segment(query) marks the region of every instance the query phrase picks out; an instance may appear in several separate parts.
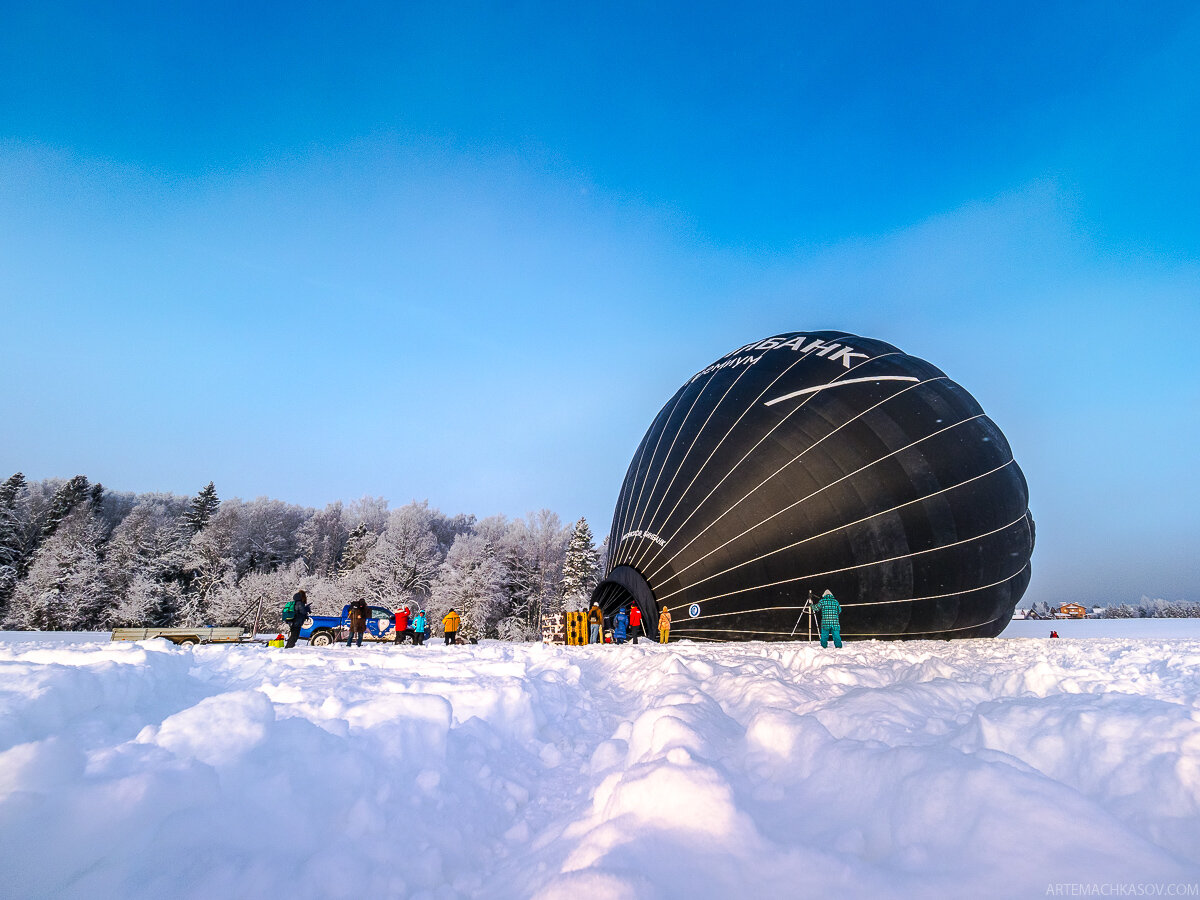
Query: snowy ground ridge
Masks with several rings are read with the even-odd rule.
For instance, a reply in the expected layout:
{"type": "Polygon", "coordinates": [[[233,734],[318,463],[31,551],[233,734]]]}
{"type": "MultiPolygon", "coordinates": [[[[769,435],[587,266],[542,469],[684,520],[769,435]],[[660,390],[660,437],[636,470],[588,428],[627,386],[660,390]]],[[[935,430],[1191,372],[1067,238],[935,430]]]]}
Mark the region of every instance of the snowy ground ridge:
{"type": "Polygon", "coordinates": [[[1003,640],[852,644],[838,652],[804,644],[691,645],[561,648],[493,643],[464,647],[265,650],[261,648],[32,642],[0,645],[0,839],[9,853],[9,887],[20,897],[250,896],[286,892],[306,897],[369,896],[542,898],[800,896],[827,890],[838,896],[1045,896],[1049,885],[1068,883],[1200,884],[1200,640],[1003,640]]]}

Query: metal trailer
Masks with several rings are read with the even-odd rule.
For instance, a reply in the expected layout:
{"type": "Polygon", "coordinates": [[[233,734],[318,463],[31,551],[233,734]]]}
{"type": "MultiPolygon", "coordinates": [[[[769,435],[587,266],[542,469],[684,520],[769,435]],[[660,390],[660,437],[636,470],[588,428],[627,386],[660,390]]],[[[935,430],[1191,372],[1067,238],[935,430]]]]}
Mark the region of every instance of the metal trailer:
{"type": "Polygon", "coordinates": [[[153,638],[163,638],[172,642],[179,646],[190,647],[197,644],[220,643],[240,643],[253,639],[240,627],[177,627],[173,628],[118,628],[113,630],[111,641],[135,641],[153,638]]]}
{"type": "MultiPolygon", "coordinates": [[[[135,641],[153,638],[162,638],[171,641],[179,646],[191,647],[198,644],[221,643],[266,643],[257,637],[262,619],[263,606],[266,599],[265,595],[260,595],[250,604],[256,607],[253,624],[248,632],[242,626],[222,627],[121,628],[113,629],[111,641],[135,641]]],[[[248,606],[238,618],[243,620],[250,610],[248,606]]]]}

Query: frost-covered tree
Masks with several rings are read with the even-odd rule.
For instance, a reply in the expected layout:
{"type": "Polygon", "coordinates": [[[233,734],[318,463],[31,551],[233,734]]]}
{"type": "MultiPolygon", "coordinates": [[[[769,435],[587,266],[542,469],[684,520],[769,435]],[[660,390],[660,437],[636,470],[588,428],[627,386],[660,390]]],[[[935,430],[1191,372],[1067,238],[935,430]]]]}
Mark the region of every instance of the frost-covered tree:
{"type": "Polygon", "coordinates": [[[65,518],[80,504],[91,498],[92,487],[85,476],[77,475],[65,482],[57,489],[45,514],[41,530],[43,539],[51,537],[65,518]]]}
{"type": "Polygon", "coordinates": [[[113,617],[115,624],[140,627],[174,625],[179,616],[184,597],[190,588],[195,574],[189,565],[191,526],[180,514],[178,500],[169,495],[151,494],[144,496],[113,531],[106,544],[103,571],[109,593],[114,598],[113,617]]]}
{"type": "Polygon", "coordinates": [[[1200,603],[1188,601],[1169,601],[1162,598],[1153,598],[1143,595],[1137,603],[1110,606],[1105,612],[1104,618],[1187,618],[1200,617],[1200,603]]]}
{"type": "Polygon", "coordinates": [[[190,502],[188,510],[183,517],[194,533],[204,529],[218,509],[221,502],[217,494],[214,483],[210,481],[190,502]]]}
{"type": "Polygon", "coordinates": [[[272,631],[282,627],[280,616],[283,604],[289,599],[308,574],[306,564],[300,559],[287,566],[268,572],[251,572],[235,583],[230,576],[208,595],[204,613],[206,622],[218,626],[252,626],[260,603],[262,611],[261,628],[272,631]]]}
{"type": "Polygon", "coordinates": [[[102,494],[100,502],[93,507],[93,512],[104,528],[106,534],[111,534],[115,529],[131,512],[143,496],[154,496],[170,498],[172,502],[172,508],[177,508],[183,499],[168,494],[140,495],[129,492],[121,492],[102,488],[102,494]]]}
{"type": "Polygon", "coordinates": [[[447,516],[435,509],[429,510],[427,500],[420,503],[413,502],[410,506],[419,509],[428,510],[428,527],[437,538],[440,557],[444,559],[455,540],[459,535],[475,533],[476,516],[468,514],[458,514],[454,516],[447,516]]]}
{"type": "Polygon", "coordinates": [[[340,501],[328,505],[324,510],[316,512],[303,523],[297,533],[297,544],[310,572],[321,575],[331,575],[336,572],[349,538],[349,534],[344,519],[343,506],[340,501]]]}
{"type": "Polygon", "coordinates": [[[123,594],[118,595],[109,613],[110,624],[114,627],[168,627],[175,624],[184,601],[180,582],[158,580],[144,570],[133,575],[126,584],[123,594]]]}
{"type": "Polygon", "coordinates": [[[385,529],[389,514],[388,502],[385,498],[365,496],[357,500],[353,501],[346,506],[345,513],[346,522],[351,530],[360,523],[365,525],[371,533],[378,535],[385,529]]]}
{"type": "Polygon", "coordinates": [[[405,601],[425,604],[437,590],[442,612],[453,597],[473,633],[519,639],[537,634],[541,610],[559,603],[569,530],[548,509],[511,522],[500,516],[479,522],[470,514],[448,516],[421,500],[389,513],[386,499],[366,497],[346,505],[335,503],[318,512],[267,498],[219,501],[212,481],[194,497],[115,493],[80,476],[29,483],[18,473],[0,485],[0,617],[19,627],[93,627],[104,624],[157,626],[245,622],[258,599],[273,614],[301,582],[319,612],[336,612],[356,595],[394,607],[405,601]]]}
{"type": "Polygon", "coordinates": [[[21,572],[26,550],[26,530],[23,526],[23,501],[27,491],[25,478],[19,471],[6,480],[0,487],[0,619],[2,619],[21,572]]]}
{"type": "Polygon", "coordinates": [[[191,564],[196,571],[195,587],[200,599],[200,611],[202,615],[207,596],[232,572],[235,582],[250,572],[270,572],[282,566],[289,566],[301,556],[297,535],[308,514],[303,508],[267,498],[259,498],[248,503],[236,499],[224,501],[204,529],[191,538],[193,557],[191,564]]]}
{"type": "Polygon", "coordinates": [[[230,584],[237,584],[239,562],[245,563],[249,554],[250,539],[248,531],[248,518],[239,502],[224,502],[203,530],[193,535],[189,542],[186,565],[191,574],[187,590],[182,597],[178,624],[202,624],[208,601],[217,591],[230,584]]]}
{"type": "Polygon", "coordinates": [[[8,478],[0,487],[0,510],[15,510],[18,499],[26,489],[26,480],[22,472],[17,472],[8,478]]]}
{"type": "Polygon", "coordinates": [[[344,550],[339,565],[339,571],[344,573],[352,571],[363,563],[378,540],[378,534],[372,532],[366,523],[360,522],[349,532],[344,550]]]}
{"type": "Polygon", "coordinates": [[[430,527],[431,519],[427,506],[411,504],[391,512],[385,530],[367,552],[363,561],[345,575],[346,584],[355,595],[392,608],[413,601],[420,603],[428,596],[442,560],[437,539],[430,527]]]}
{"type": "Polygon", "coordinates": [[[90,502],[75,503],[72,511],[57,523],[53,533],[43,541],[37,551],[27,574],[19,583],[10,602],[5,621],[11,627],[34,630],[91,630],[108,625],[107,612],[108,598],[103,578],[99,549],[103,539],[103,527],[94,517],[90,502]]]}
{"type": "MultiPolygon", "coordinates": [[[[311,574],[300,579],[299,586],[304,588],[308,596],[309,603],[316,615],[335,615],[353,600],[353,593],[344,578],[323,576],[318,574],[311,574]]],[[[291,598],[294,588],[282,597],[284,602],[291,598]]]]}
{"type": "MultiPolygon", "coordinates": [[[[558,515],[546,508],[526,517],[521,542],[526,549],[529,567],[535,574],[535,590],[530,607],[524,611],[523,617],[530,636],[539,634],[542,609],[556,608],[562,593],[562,579],[566,550],[571,532],[569,528],[563,525],[558,515]]],[[[513,610],[518,615],[522,610],[513,610]]]]}
{"type": "Polygon", "coordinates": [[[281,566],[289,566],[301,556],[296,534],[309,515],[303,508],[265,497],[261,497],[241,505],[245,517],[244,528],[240,533],[243,543],[235,548],[238,577],[251,571],[270,572],[281,566]]]}
{"type": "Polygon", "coordinates": [[[568,533],[555,513],[544,509],[521,520],[508,521],[501,516],[486,519],[479,523],[478,533],[492,543],[505,573],[506,608],[503,615],[505,622],[502,632],[511,639],[529,639],[540,633],[540,618],[543,608],[552,608],[557,605],[561,590],[562,570],[568,533]]]}
{"type": "Polygon", "coordinates": [[[585,518],[581,517],[575,525],[565,552],[562,580],[562,592],[563,608],[570,610],[585,609],[592,590],[597,582],[598,553],[595,547],[592,533],[585,518]]]}
{"type": "Polygon", "coordinates": [[[506,598],[504,587],[505,573],[492,545],[481,535],[462,534],[456,538],[434,583],[428,609],[436,624],[452,607],[462,616],[464,632],[469,636],[498,637],[497,627],[505,610],[506,598]]]}

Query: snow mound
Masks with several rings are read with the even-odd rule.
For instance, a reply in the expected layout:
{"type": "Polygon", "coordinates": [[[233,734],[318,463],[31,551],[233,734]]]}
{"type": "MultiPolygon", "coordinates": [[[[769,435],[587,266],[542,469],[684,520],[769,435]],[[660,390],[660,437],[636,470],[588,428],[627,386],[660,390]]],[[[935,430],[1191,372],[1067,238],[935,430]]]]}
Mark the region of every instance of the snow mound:
{"type": "Polygon", "coordinates": [[[0,642],[0,836],[9,861],[7,892],[20,897],[406,896],[420,898],[722,898],[734,896],[1040,896],[1059,884],[1200,884],[1200,640],[1013,640],[852,644],[837,652],[802,643],[565,648],[493,643],[462,647],[267,650],[248,646],[177,648],[161,642],[119,644],[44,640],[0,642]]]}

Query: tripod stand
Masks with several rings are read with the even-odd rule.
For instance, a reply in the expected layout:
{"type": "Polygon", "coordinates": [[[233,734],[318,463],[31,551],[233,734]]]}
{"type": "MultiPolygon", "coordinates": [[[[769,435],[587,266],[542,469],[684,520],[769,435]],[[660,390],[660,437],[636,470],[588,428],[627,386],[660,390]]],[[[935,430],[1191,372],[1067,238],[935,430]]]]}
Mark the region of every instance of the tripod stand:
{"type": "Polygon", "coordinates": [[[808,613],[807,640],[812,642],[813,608],[813,591],[809,589],[807,601],[796,622],[790,635],[794,637],[795,633],[798,628],[800,620],[808,613]]]}

